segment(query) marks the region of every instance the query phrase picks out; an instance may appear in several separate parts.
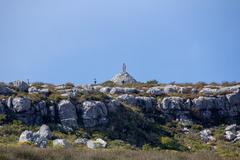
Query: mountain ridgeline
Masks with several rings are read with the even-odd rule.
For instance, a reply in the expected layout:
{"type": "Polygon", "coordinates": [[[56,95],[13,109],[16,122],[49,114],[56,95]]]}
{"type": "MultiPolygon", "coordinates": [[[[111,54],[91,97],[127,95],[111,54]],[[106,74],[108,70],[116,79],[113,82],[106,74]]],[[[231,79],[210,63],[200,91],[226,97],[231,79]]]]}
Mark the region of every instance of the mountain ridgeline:
{"type": "MultiPolygon", "coordinates": [[[[192,150],[185,142],[181,142],[181,138],[175,138],[178,134],[183,136],[190,133],[195,129],[200,135],[199,139],[205,143],[212,141],[216,141],[216,137],[209,131],[204,129],[234,124],[237,129],[240,117],[240,86],[238,83],[225,85],[210,85],[202,83],[194,84],[160,84],[153,82],[145,83],[119,84],[115,84],[109,81],[102,84],[88,85],[74,85],[71,83],[60,85],[37,83],[28,84],[22,81],[16,81],[8,84],[4,83],[0,83],[0,107],[1,123],[3,126],[18,121],[24,125],[33,126],[40,126],[44,124],[48,125],[53,131],[57,131],[66,134],[73,134],[78,137],[90,139],[97,133],[99,137],[109,141],[114,141],[118,140],[133,147],[143,147],[147,145],[158,148],[180,150],[192,150]]],[[[227,141],[239,140],[236,132],[234,138],[224,139],[227,141]]],[[[222,137],[227,134],[222,131],[222,137]]]]}

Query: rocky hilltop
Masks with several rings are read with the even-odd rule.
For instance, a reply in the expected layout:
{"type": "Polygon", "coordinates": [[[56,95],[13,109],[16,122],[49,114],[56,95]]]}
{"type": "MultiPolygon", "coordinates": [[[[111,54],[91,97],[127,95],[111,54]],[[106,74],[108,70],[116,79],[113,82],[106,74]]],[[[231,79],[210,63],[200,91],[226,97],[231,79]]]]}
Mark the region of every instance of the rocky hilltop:
{"type": "Polygon", "coordinates": [[[91,138],[91,134],[96,131],[104,134],[105,139],[112,140],[118,139],[137,147],[140,147],[147,144],[157,147],[176,148],[181,148],[181,143],[176,141],[173,146],[164,146],[162,140],[158,141],[160,137],[169,137],[173,140],[176,133],[170,125],[174,125],[181,133],[186,134],[190,133],[192,128],[197,126],[201,126],[199,131],[200,137],[204,142],[215,141],[216,139],[210,130],[203,129],[224,125],[223,126],[234,124],[232,128],[226,130],[221,136],[225,136],[227,141],[238,141],[240,138],[237,131],[240,115],[240,86],[238,83],[225,85],[220,85],[216,84],[212,85],[202,83],[194,84],[173,84],[143,83],[123,84],[119,85],[111,82],[107,82],[97,85],[75,85],[71,83],[60,85],[37,83],[28,84],[23,81],[16,81],[8,84],[4,83],[0,83],[0,114],[4,119],[1,124],[9,124],[16,120],[31,126],[39,126],[45,124],[49,125],[52,130],[57,130],[64,133],[71,133],[76,134],[83,130],[79,136],[82,138],[91,138]]]}

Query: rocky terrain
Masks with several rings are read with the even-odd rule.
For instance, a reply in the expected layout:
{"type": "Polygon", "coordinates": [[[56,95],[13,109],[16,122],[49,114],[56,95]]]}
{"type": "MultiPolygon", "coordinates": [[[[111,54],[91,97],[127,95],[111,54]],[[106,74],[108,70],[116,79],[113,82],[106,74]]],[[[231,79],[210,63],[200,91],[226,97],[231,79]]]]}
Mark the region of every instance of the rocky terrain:
{"type": "Polygon", "coordinates": [[[9,83],[0,83],[0,122],[1,124],[0,133],[2,137],[0,143],[25,144],[30,144],[41,148],[61,146],[65,148],[72,146],[81,146],[93,149],[100,148],[106,148],[123,147],[131,149],[163,149],[185,151],[213,150],[224,156],[231,156],[235,157],[239,156],[240,147],[240,128],[239,124],[240,114],[240,83],[214,84],[197,83],[195,84],[160,84],[154,81],[150,81],[147,83],[139,83],[134,80],[127,80],[132,84],[121,84],[122,78],[121,81],[114,83],[110,81],[101,84],[89,85],[76,85],[69,83],[61,85],[57,85],[44,83],[34,83],[28,84],[23,81],[17,81],[9,83]],[[12,140],[5,138],[13,136],[12,140]],[[17,130],[12,126],[19,127],[19,130],[17,130]],[[14,136],[11,132],[15,132],[14,136]]]}

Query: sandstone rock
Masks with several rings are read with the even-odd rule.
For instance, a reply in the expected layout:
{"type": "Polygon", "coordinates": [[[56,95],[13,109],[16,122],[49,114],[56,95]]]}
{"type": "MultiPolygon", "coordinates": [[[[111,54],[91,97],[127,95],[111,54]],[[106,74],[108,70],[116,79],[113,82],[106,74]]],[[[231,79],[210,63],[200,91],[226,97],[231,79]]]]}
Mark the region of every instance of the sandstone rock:
{"type": "Polygon", "coordinates": [[[151,87],[153,88],[149,88],[146,93],[147,93],[154,96],[159,96],[164,94],[164,92],[163,88],[155,87],[151,87]]]}
{"type": "Polygon", "coordinates": [[[17,97],[13,99],[12,102],[12,106],[13,104],[12,110],[15,112],[23,112],[28,111],[31,107],[31,100],[30,100],[27,98],[17,97]]]}
{"type": "Polygon", "coordinates": [[[68,100],[62,100],[58,105],[58,112],[61,123],[64,126],[69,127],[73,129],[77,129],[78,128],[77,117],[76,109],[74,105],[68,100]]]}
{"type": "Polygon", "coordinates": [[[18,81],[20,80],[12,82],[13,86],[15,87],[21,91],[26,92],[24,91],[28,91],[29,86],[28,85],[26,82],[22,81],[18,81]]]}
{"type": "Polygon", "coordinates": [[[91,128],[99,125],[103,125],[109,122],[107,117],[108,113],[107,108],[103,102],[97,101],[85,101],[83,104],[83,117],[82,115],[84,126],[87,128],[91,128]]]}
{"type": "Polygon", "coordinates": [[[69,142],[68,142],[64,139],[56,139],[54,140],[53,141],[53,147],[58,147],[69,148],[71,146],[69,142]]]}

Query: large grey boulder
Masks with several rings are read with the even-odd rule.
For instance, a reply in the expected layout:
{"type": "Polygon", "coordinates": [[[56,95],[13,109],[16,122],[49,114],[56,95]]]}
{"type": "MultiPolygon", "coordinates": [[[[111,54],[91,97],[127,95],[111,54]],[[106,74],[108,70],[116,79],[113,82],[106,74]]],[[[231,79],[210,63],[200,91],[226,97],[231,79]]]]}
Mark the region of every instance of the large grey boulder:
{"type": "Polygon", "coordinates": [[[240,85],[236,85],[234,86],[220,87],[217,92],[219,94],[225,94],[230,93],[237,92],[240,87],[240,85]]]}
{"type": "Polygon", "coordinates": [[[73,129],[77,129],[78,127],[78,121],[77,121],[78,119],[75,106],[68,100],[62,100],[58,105],[57,110],[58,108],[58,112],[61,123],[64,126],[69,127],[73,129]]]}
{"type": "Polygon", "coordinates": [[[230,94],[226,95],[227,98],[231,106],[240,106],[240,90],[237,91],[237,92],[230,94]]]}
{"type": "Polygon", "coordinates": [[[225,132],[226,131],[236,132],[238,128],[239,127],[235,124],[233,124],[228,126],[225,128],[225,132]]]}
{"type": "Polygon", "coordinates": [[[0,94],[5,95],[10,95],[14,93],[15,91],[11,89],[4,83],[1,83],[0,81],[0,94]]]}
{"type": "Polygon", "coordinates": [[[107,146],[107,142],[99,138],[98,139],[94,140],[96,141],[92,140],[87,141],[87,147],[91,149],[105,148],[107,146]]]}
{"type": "Polygon", "coordinates": [[[159,96],[164,94],[164,89],[163,88],[155,87],[151,87],[153,88],[149,88],[146,92],[147,93],[154,96],[159,96]]]}
{"type": "Polygon", "coordinates": [[[192,92],[192,87],[190,86],[186,87],[180,87],[178,92],[181,94],[191,94],[192,92]]]}
{"type": "Polygon", "coordinates": [[[53,147],[55,147],[66,148],[64,149],[71,147],[70,143],[66,140],[64,139],[57,139],[53,140],[53,147]]]}
{"type": "Polygon", "coordinates": [[[112,100],[107,104],[107,108],[109,113],[114,112],[114,113],[118,111],[119,111],[120,107],[121,107],[121,103],[117,100],[112,100]]]}
{"type": "Polygon", "coordinates": [[[33,132],[32,131],[24,130],[26,131],[22,132],[19,138],[19,143],[32,143],[33,137],[33,132]]]}
{"type": "Polygon", "coordinates": [[[35,108],[39,115],[44,116],[48,116],[48,110],[47,106],[46,101],[42,100],[36,104],[35,107],[35,108]]]}
{"type": "Polygon", "coordinates": [[[18,90],[23,92],[28,91],[29,86],[26,82],[18,80],[19,81],[16,81],[12,82],[13,86],[17,88],[18,90]]]}
{"type": "Polygon", "coordinates": [[[141,98],[141,96],[135,97],[131,95],[125,94],[123,95],[121,95],[117,97],[117,100],[121,102],[123,102],[129,105],[138,106],[141,108],[146,110],[149,111],[153,110],[157,105],[157,102],[155,98],[151,97],[146,97],[142,96],[141,98]]]}
{"type": "Polygon", "coordinates": [[[38,132],[34,132],[26,130],[25,131],[21,133],[19,140],[19,143],[22,144],[33,144],[38,147],[42,148],[46,148],[48,143],[48,139],[52,138],[52,134],[48,126],[46,125],[42,125],[39,130],[38,132]]]}
{"type": "Polygon", "coordinates": [[[53,135],[52,134],[51,130],[50,130],[49,126],[48,126],[44,124],[44,125],[41,126],[38,132],[40,136],[48,139],[51,139],[53,135]]]}
{"type": "Polygon", "coordinates": [[[48,139],[46,137],[42,137],[39,133],[33,133],[32,143],[36,146],[40,148],[46,148],[48,143],[48,139]]]}
{"type": "Polygon", "coordinates": [[[102,93],[108,94],[111,90],[111,87],[102,87],[99,91],[102,93]]]}
{"type": "Polygon", "coordinates": [[[170,110],[168,111],[173,110],[179,110],[184,107],[184,102],[183,98],[177,97],[165,97],[161,102],[161,109],[166,110],[170,110]]]}
{"type": "Polygon", "coordinates": [[[50,91],[49,90],[48,88],[42,88],[44,89],[39,89],[39,93],[43,94],[44,95],[48,95],[50,91]]]}
{"type": "Polygon", "coordinates": [[[201,97],[193,99],[193,104],[196,109],[200,110],[213,109],[217,107],[216,104],[216,98],[214,97],[202,97],[201,95],[201,97]]]}
{"type": "Polygon", "coordinates": [[[28,93],[31,94],[35,94],[39,93],[39,91],[36,87],[32,86],[33,87],[28,88],[28,93]]]}
{"type": "Polygon", "coordinates": [[[164,93],[166,94],[177,93],[178,92],[178,88],[180,88],[175,85],[168,85],[164,87],[164,93]]]}
{"type": "Polygon", "coordinates": [[[209,129],[205,129],[201,131],[200,132],[200,136],[203,142],[204,140],[204,142],[215,141],[216,140],[213,136],[211,131],[209,129]]]}
{"type": "Polygon", "coordinates": [[[136,96],[136,102],[137,100],[136,105],[140,107],[141,107],[141,108],[146,110],[147,111],[151,111],[155,109],[157,105],[157,100],[155,98],[151,97],[142,97],[138,96],[137,98],[136,96]]]}
{"type": "Polygon", "coordinates": [[[19,97],[17,97],[13,99],[12,102],[12,107],[11,109],[15,112],[19,112],[17,113],[21,112],[25,112],[28,111],[31,107],[31,100],[27,98],[19,97]]]}
{"type": "Polygon", "coordinates": [[[125,94],[123,95],[121,95],[117,97],[117,99],[118,101],[126,103],[130,105],[137,105],[137,101],[135,97],[133,95],[125,94]]]}
{"type": "Polygon", "coordinates": [[[201,94],[208,95],[212,95],[217,94],[218,89],[207,88],[203,88],[202,91],[201,89],[199,93],[201,94]]]}
{"type": "Polygon", "coordinates": [[[226,131],[225,134],[225,139],[229,141],[231,141],[235,139],[236,138],[237,138],[236,134],[234,134],[234,133],[230,131],[226,131]]]}
{"type": "Polygon", "coordinates": [[[110,90],[110,94],[130,94],[139,93],[139,91],[135,88],[124,88],[118,87],[114,87],[110,90]]]}
{"type": "Polygon", "coordinates": [[[82,116],[84,125],[86,128],[90,128],[94,127],[108,123],[108,119],[107,117],[108,113],[106,105],[102,102],[98,101],[85,101],[83,104],[83,114],[82,116]]]}
{"type": "Polygon", "coordinates": [[[19,143],[22,144],[33,144],[38,147],[42,148],[46,148],[48,143],[48,141],[45,137],[41,137],[38,133],[34,133],[31,131],[25,130],[25,131],[21,133],[19,140],[19,143]]]}

